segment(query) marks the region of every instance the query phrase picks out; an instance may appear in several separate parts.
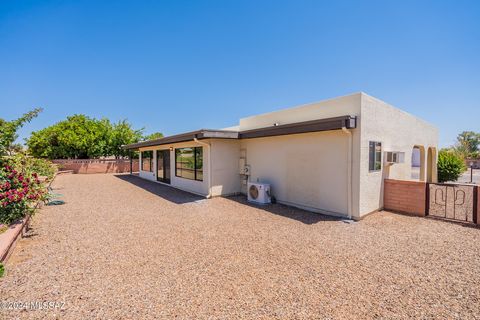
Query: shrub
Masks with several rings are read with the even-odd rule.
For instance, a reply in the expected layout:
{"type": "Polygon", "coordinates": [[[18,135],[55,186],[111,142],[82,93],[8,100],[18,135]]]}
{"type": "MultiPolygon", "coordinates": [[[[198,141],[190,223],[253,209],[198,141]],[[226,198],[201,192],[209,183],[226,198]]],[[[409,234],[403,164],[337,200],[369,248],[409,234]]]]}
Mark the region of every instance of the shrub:
{"type": "Polygon", "coordinates": [[[57,169],[55,165],[50,161],[45,159],[33,158],[27,158],[27,165],[26,165],[31,171],[36,173],[40,176],[44,176],[50,179],[52,178],[55,173],[57,169]]]}
{"type": "Polygon", "coordinates": [[[39,176],[44,176],[51,179],[56,172],[57,168],[51,161],[44,159],[36,158],[28,156],[23,153],[18,153],[14,155],[9,157],[4,157],[3,161],[15,168],[17,171],[21,171],[25,174],[30,174],[34,172],[39,176]]]}
{"type": "Polygon", "coordinates": [[[442,150],[439,152],[437,168],[438,172],[438,178],[439,182],[456,181],[462,174],[466,169],[464,161],[462,157],[454,153],[449,151],[442,150]]]}
{"type": "Polygon", "coordinates": [[[34,204],[40,200],[46,200],[47,194],[46,186],[39,180],[37,173],[27,170],[17,171],[14,167],[3,160],[3,164],[0,168],[0,223],[9,224],[34,212],[34,204]]]}
{"type": "Polygon", "coordinates": [[[1,262],[0,264],[0,278],[3,277],[5,271],[4,266],[1,262]]]}

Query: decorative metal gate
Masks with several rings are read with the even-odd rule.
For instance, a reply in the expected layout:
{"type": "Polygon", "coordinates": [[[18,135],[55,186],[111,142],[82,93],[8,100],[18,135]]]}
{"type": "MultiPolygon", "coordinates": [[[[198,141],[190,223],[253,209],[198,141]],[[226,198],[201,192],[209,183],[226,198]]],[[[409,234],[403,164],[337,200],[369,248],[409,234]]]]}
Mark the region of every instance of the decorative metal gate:
{"type": "Polygon", "coordinates": [[[472,185],[452,184],[447,184],[427,183],[427,213],[429,216],[473,223],[477,223],[477,186],[472,185]]]}

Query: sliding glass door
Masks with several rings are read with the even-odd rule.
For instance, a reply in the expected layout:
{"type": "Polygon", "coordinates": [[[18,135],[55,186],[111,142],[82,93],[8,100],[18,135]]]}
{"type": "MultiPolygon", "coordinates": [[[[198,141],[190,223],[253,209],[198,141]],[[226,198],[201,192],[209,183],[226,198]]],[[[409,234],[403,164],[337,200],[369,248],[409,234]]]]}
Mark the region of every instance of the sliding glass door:
{"type": "Polygon", "coordinates": [[[170,150],[157,150],[157,180],[166,183],[170,184],[170,150]]]}

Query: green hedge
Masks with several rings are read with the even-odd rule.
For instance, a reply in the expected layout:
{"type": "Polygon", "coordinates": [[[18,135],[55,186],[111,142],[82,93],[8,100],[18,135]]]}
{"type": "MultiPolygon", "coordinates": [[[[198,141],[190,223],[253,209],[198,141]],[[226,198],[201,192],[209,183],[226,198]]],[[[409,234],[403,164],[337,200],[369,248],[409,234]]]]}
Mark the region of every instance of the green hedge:
{"type": "Polygon", "coordinates": [[[465,172],[466,168],[465,163],[462,157],[458,155],[451,151],[441,150],[439,153],[437,166],[438,174],[438,181],[441,182],[453,181],[457,181],[460,176],[465,172]]]}

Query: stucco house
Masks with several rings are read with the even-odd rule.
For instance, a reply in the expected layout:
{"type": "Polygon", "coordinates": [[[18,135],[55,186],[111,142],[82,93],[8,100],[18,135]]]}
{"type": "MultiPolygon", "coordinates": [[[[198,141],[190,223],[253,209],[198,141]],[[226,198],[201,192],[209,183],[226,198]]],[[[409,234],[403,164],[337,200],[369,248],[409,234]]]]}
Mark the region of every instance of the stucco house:
{"type": "Polygon", "coordinates": [[[438,134],[437,128],[418,118],[364,93],[357,93],[332,99],[241,119],[237,126],[218,130],[204,129],[124,146],[128,149],[140,151],[140,177],[207,197],[247,193],[248,181],[270,183],[271,192],[278,202],[315,212],[358,219],[383,207],[383,183],[385,178],[408,180],[412,178],[412,154],[419,153],[420,170],[419,180],[435,182],[438,134]]]}

